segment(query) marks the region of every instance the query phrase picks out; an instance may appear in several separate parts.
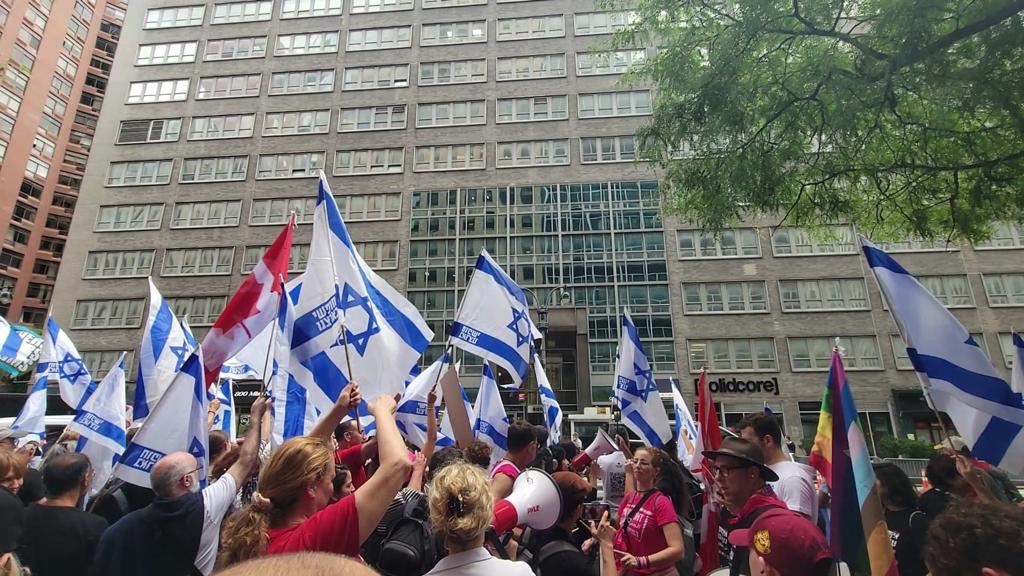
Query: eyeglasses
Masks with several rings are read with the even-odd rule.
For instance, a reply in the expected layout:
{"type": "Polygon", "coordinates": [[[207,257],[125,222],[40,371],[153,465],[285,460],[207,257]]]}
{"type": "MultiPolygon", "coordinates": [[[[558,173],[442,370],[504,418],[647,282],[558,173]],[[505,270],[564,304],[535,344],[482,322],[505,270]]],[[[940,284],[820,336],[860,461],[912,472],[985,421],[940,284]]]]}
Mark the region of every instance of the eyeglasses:
{"type": "Polygon", "coordinates": [[[726,466],[716,466],[711,468],[712,474],[716,477],[728,477],[732,471],[739,469],[744,469],[749,468],[749,466],[743,465],[726,466]]]}
{"type": "Polygon", "coordinates": [[[195,469],[191,470],[183,475],[182,476],[181,478],[183,479],[189,476],[194,473],[198,472],[202,470],[202,466],[200,466],[195,469]]]}

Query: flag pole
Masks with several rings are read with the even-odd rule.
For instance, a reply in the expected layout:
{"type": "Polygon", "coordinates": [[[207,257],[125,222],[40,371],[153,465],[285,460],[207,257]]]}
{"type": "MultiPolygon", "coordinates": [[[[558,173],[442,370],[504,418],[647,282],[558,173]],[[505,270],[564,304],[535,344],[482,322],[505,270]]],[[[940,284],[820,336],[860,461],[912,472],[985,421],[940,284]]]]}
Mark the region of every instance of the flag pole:
{"type": "MultiPolygon", "coordinates": [[[[268,343],[265,359],[263,374],[259,392],[259,396],[265,396],[268,385],[268,382],[271,376],[270,373],[271,360],[273,352],[275,348],[277,333],[277,320],[275,320],[268,343]]],[[[289,298],[283,277],[279,275],[278,279],[281,285],[282,293],[280,298],[289,298]]]]}
{"type": "MultiPolygon", "coordinates": [[[[442,353],[442,355],[449,352],[453,353],[452,335],[450,331],[449,335],[442,353]]],[[[431,389],[432,393],[436,391],[441,375],[444,371],[442,365],[442,370],[440,370],[436,376],[435,381],[431,389]]],[[[453,322],[459,318],[464,302],[464,296],[463,299],[459,301],[454,318],[453,322]]],[[[458,274],[456,277],[456,294],[458,294],[458,274]]],[[[451,358],[450,364],[454,365],[454,358],[451,358]]]]}

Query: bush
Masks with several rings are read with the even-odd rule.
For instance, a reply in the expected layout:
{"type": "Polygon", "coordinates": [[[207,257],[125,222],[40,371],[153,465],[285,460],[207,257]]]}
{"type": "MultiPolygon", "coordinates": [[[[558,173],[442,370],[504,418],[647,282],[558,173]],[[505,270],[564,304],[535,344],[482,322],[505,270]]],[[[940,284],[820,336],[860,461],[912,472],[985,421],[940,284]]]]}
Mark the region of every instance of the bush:
{"type": "Polygon", "coordinates": [[[895,458],[899,457],[910,458],[929,458],[934,452],[932,446],[918,440],[901,438],[886,435],[879,438],[876,442],[877,456],[883,458],[895,458]]]}

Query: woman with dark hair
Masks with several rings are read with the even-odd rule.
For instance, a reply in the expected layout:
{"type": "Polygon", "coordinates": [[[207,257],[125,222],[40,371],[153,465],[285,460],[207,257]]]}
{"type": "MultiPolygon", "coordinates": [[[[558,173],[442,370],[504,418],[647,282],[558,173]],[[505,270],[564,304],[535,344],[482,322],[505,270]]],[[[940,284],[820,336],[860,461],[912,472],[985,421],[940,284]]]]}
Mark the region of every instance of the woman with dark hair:
{"type": "Polygon", "coordinates": [[[917,510],[917,494],[909,478],[902,469],[890,462],[873,464],[876,480],[876,488],[885,510],[885,517],[901,576],[923,576],[927,573],[922,554],[922,543],[919,538],[926,520],[923,513],[917,510]]]}

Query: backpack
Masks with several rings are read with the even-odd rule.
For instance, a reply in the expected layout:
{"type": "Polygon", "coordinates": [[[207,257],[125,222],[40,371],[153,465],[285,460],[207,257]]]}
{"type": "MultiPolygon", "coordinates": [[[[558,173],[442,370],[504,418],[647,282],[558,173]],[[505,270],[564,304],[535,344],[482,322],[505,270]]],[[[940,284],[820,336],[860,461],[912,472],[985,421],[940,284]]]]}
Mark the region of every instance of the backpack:
{"type": "Polygon", "coordinates": [[[679,518],[678,522],[682,532],[684,548],[684,556],[676,564],[676,568],[679,576],[694,576],[697,556],[696,541],[694,534],[694,525],[687,519],[683,518],[679,518]]]}
{"type": "Polygon", "coordinates": [[[561,553],[568,552],[582,553],[579,548],[570,543],[563,540],[555,540],[547,543],[539,549],[536,556],[527,560],[536,576],[542,576],[541,567],[544,562],[553,556],[561,553]]]}
{"type": "Polygon", "coordinates": [[[385,576],[421,576],[433,568],[437,561],[433,538],[428,520],[425,498],[409,500],[404,505],[400,519],[396,521],[379,544],[379,551],[375,567],[385,576]]]}

